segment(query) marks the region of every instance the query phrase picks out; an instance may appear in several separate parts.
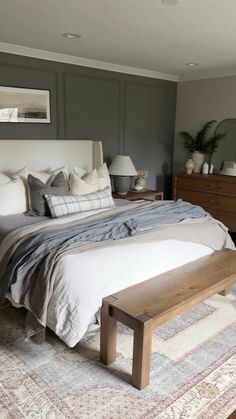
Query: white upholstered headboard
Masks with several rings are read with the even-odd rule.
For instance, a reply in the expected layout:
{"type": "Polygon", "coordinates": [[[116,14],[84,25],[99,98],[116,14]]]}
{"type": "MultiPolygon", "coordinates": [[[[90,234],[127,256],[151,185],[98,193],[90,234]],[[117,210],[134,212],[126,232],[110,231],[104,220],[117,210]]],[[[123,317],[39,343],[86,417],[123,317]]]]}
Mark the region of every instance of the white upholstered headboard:
{"type": "Polygon", "coordinates": [[[41,170],[54,169],[66,165],[70,168],[74,166],[78,166],[87,170],[91,170],[94,168],[98,168],[103,162],[103,155],[102,144],[100,141],[84,140],[0,140],[0,171],[7,173],[14,172],[26,166],[36,170],[41,170]]]}

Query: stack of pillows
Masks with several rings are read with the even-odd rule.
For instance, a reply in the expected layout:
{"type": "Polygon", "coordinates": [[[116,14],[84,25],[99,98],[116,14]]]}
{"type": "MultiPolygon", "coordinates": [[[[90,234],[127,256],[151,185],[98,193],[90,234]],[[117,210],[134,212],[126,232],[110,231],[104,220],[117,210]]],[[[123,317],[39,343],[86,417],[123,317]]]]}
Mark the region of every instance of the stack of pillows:
{"type": "Polygon", "coordinates": [[[0,215],[7,215],[25,213],[32,215],[57,217],[78,212],[107,208],[115,205],[111,193],[111,189],[109,173],[105,162],[99,169],[95,169],[91,172],[87,172],[79,167],[75,167],[69,172],[66,166],[49,172],[39,172],[26,167],[14,174],[13,179],[0,172],[0,215]]]}

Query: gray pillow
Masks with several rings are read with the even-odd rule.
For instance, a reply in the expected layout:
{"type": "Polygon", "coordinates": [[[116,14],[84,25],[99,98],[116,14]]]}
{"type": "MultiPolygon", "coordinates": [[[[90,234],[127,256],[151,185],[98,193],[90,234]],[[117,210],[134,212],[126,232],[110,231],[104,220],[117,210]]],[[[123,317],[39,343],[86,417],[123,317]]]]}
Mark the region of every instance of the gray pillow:
{"type": "Polygon", "coordinates": [[[39,179],[31,175],[28,175],[28,185],[31,209],[28,213],[28,215],[34,215],[43,216],[45,215],[50,216],[50,212],[46,202],[45,195],[65,195],[68,191],[68,185],[66,180],[62,171],[55,176],[55,177],[50,186],[44,183],[39,179]]]}

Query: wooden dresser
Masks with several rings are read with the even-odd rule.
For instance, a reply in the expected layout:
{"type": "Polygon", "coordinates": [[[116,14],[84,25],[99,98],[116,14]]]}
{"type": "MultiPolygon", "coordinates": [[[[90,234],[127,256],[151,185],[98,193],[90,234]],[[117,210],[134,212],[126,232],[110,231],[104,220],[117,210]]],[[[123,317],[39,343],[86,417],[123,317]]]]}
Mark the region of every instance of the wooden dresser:
{"type": "Polygon", "coordinates": [[[232,176],[216,175],[212,174],[210,175],[194,174],[188,175],[185,173],[179,173],[175,176],[174,191],[174,199],[182,198],[184,200],[201,206],[214,217],[223,222],[232,232],[236,232],[236,177],[232,176]]]}

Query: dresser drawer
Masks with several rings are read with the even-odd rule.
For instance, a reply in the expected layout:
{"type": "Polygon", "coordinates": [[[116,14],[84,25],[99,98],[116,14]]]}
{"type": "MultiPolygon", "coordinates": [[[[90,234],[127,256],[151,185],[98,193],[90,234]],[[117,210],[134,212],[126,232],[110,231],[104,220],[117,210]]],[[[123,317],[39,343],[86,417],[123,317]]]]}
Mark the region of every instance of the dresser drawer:
{"type": "Polygon", "coordinates": [[[226,211],[232,212],[236,214],[236,199],[233,197],[226,196],[222,195],[217,195],[217,204],[216,208],[221,210],[226,211]]]}
{"type": "Polygon", "coordinates": [[[217,191],[221,194],[231,195],[236,197],[236,183],[222,182],[218,182],[217,189],[217,191]]]}
{"type": "Polygon", "coordinates": [[[180,198],[190,203],[202,206],[204,208],[212,208],[212,209],[216,208],[217,203],[217,199],[216,195],[208,193],[193,191],[178,188],[177,192],[176,193],[176,199],[180,198]]]}
{"type": "Polygon", "coordinates": [[[189,177],[178,177],[176,183],[177,188],[188,188],[192,190],[192,189],[208,191],[217,191],[217,182],[216,182],[209,180],[205,180],[193,178],[192,178],[190,174],[189,177]]]}
{"type": "Polygon", "coordinates": [[[220,220],[220,221],[224,223],[226,227],[228,227],[230,231],[235,232],[236,232],[236,215],[235,213],[231,213],[226,211],[217,210],[216,213],[216,217],[214,217],[220,220]]]}

